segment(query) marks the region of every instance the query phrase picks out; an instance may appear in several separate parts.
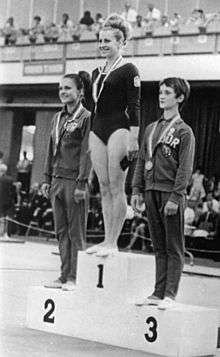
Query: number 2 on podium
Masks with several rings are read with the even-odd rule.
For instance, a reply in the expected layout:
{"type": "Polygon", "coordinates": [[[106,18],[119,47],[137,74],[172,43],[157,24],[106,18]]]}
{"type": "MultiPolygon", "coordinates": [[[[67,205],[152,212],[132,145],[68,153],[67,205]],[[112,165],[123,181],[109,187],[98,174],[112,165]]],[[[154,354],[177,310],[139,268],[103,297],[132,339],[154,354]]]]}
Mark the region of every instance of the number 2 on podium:
{"type": "Polygon", "coordinates": [[[47,299],[45,302],[44,307],[46,311],[49,307],[49,309],[45,314],[43,318],[43,321],[49,323],[54,323],[55,317],[50,315],[54,314],[53,313],[55,309],[55,304],[53,300],[51,299],[47,299]]]}

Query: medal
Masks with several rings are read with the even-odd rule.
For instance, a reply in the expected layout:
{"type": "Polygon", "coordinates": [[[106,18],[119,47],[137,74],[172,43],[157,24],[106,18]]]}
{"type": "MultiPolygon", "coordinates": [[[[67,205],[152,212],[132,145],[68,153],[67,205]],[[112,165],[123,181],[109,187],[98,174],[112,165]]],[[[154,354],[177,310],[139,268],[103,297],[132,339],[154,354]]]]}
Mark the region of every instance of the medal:
{"type": "Polygon", "coordinates": [[[153,162],[151,160],[147,160],[149,161],[146,161],[145,165],[145,169],[148,171],[150,171],[153,167],[153,162]]]}
{"type": "Polygon", "coordinates": [[[112,65],[106,75],[101,84],[101,86],[98,93],[98,90],[97,92],[98,83],[100,79],[102,74],[104,73],[103,70],[104,69],[99,69],[99,74],[95,81],[94,81],[92,89],[93,98],[96,105],[104,86],[104,84],[110,74],[119,64],[122,60],[123,59],[120,55],[112,65]]]}
{"type": "MultiPolygon", "coordinates": [[[[148,139],[148,159],[145,164],[145,168],[148,172],[149,171],[153,168],[153,164],[152,160],[153,156],[153,138],[158,122],[158,121],[154,123],[148,139]]],[[[157,141],[156,146],[164,139],[167,133],[175,122],[180,118],[179,115],[176,115],[171,121],[167,127],[162,132],[158,140],[157,141]]]]}

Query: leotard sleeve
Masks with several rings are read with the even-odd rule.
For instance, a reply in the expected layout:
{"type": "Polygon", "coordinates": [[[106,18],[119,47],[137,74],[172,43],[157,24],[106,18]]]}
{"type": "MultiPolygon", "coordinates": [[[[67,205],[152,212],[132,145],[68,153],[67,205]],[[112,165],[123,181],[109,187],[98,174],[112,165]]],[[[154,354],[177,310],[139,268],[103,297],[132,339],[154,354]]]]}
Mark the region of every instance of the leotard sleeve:
{"type": "Polygon", "coordinates": [[[126,79],[127,101],[127,113],[129,117],[129,122],[130,126],[139,126],[140,122],[140,78],[139,73],[137,69],[133,64],[129,63],[128,66],[126,73],[126,79]]]}

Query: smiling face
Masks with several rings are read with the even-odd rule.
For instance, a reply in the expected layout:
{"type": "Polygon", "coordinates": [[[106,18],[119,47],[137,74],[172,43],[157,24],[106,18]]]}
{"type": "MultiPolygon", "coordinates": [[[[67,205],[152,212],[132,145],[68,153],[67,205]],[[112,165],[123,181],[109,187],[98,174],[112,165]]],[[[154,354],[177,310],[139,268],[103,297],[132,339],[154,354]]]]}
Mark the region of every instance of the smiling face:
{"type": "Polygon", "coordinates": [[[60,99],[63,104],[75,104],[80,99],[81,95],[81,91],[77,89],[75,82],[70,78],[62,78],[59,84],[59,97],[60,99]]]}
{"type": "Polygon", "coordinates": [[[117,40],[116,38],[113,30],[109,29],[109,30],[100,31],[99,36],[99,49],[102,55],[109,58],[113,58],[118,56],[123,45],[123,44],[122,40],[117,40]]]}
{"type": "Polygon", "coordinates": [[[173,88],[171,87],[169,87],[164,84],[162,84],[159,89],[159,105],[161,109],[168,110],[176,108],[178,108],[179,104],[184,100],[184,96],[182,95],[181,95],[178,97],[176,97],[176,94],[173,88]]]}

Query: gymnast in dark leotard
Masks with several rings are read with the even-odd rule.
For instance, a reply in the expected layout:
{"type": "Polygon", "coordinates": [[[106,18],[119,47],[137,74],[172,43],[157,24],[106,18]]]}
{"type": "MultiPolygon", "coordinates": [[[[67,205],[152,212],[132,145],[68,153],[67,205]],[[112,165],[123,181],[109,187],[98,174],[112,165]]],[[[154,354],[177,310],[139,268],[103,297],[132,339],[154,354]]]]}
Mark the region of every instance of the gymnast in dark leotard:
{"type": "Polygon", "coordinates": [[[117,252],[117,242],[126,216],[127,208],[127,203],[124,189],[126,174],[126,167],[129,157],[138,150],[138,140],[140,105],[140,80],[137,68],[131,63],[127,63],[122,57],[121,52],[125,44],[129,37],[129,26],[125,20],[117,14],[113,14],[108,17],[102,29],[99,34],[99,48],[103,56],[106,56],[106,62],[103,68],[98,68],[94,70],[92,75],[93,85],[93,96],[95,104],[92,116],[92,128],[90,134],[90,148],[93,167],[97,175],[99,181],[102,203],[105,231],[105,238],[103,242],[87,249],[87,253],[103,257],[117,252]]]}

